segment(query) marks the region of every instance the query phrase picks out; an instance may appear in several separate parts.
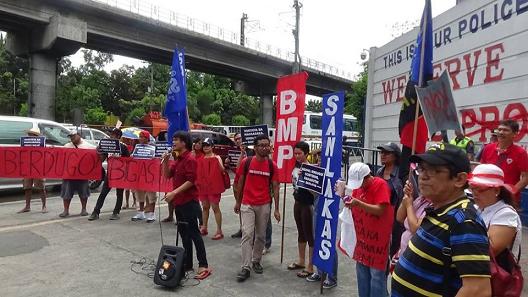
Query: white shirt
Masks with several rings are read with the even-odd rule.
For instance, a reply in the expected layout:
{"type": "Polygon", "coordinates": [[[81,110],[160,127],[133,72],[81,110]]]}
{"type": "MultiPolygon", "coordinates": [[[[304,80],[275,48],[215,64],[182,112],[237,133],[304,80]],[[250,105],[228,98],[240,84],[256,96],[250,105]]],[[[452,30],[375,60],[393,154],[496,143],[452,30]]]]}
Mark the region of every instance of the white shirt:
{"type": "Polygon", "coordinates": [[[519,216],[515,210],[511,206],[507,205],[504,201],[500,200],[498,202],[483,209],[480,214],[487,228],[493,225],[506,226],[516,228],[517,232],[513,243],[512,250],[513,255],[517,258],[520,247],[522,240],[522,224],[519,216]]]}

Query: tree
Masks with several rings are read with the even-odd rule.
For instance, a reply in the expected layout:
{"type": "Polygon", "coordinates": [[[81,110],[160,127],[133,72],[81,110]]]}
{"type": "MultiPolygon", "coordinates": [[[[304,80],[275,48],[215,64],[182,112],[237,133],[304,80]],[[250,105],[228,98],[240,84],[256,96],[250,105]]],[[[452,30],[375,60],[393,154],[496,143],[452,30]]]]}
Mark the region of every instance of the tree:
{"type": "Polygon", "coordinates": [[[365,108],[364,103],[366,98],[368,82],[368,73],[367,64],[365,63],[363,64],[364,68],[363,71],[359,74],[357,79],[352,83],[351,92],[347,93],[345,104],[345,113],[351,114],[355,116],[358,120],[360,130],[362,129],[364,120],[363,118],[364,114],[363,112],[365,108]]]}
{"type": "Polygon", "coordinates": [[[85,124],[101,125],[105,124],[105,119],[106,121],[107,114],[100,105],[97,107],[87,109],[84,118],[85,124]]]}
{"type": "Polygon", "coordinates": [[[236,126],[249,126],[250,124],[250,120],[246,117],[243,115],[237,115],[232,118],[232,124],[236,126]]]}
{"type": "Polygon", "coordinates": [[[322,112],[322,101],[320,100],[315,100],[313,99],[308,101],[306,105],[306,111],[317,112],[322,112]]]}
{"type": "Polygon", "coordinates": [[[205,115],[202,119],[202,122],[207,125],[221,125],[221,119],[219,115],[214,113],[212,114],[205,115]]]}

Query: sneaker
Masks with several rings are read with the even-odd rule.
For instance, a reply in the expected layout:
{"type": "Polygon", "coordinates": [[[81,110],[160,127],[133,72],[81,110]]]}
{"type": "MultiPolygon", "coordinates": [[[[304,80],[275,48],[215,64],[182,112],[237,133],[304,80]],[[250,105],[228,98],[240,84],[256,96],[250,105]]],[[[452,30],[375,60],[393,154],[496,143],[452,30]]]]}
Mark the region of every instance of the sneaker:
{"type": "Polygon", "coordinates": [[[250,270],[247,268],[245,267],[241,269],[241,270],[237,275],[237,281],[239,282],[243,282],[249,278],[250,276],[250,270]]]}
{"type": "Polygon", "coordinates": [[[323,282],[323,288],[325,289],[329,289],[333,288],[337,286],[337,282],[333,280],[327,279],[323,282]]]}
{"type": "Polygon", "coordinates": [[[313,274],[307,277],[306,280],[306,281],[311,282],[320,282],[321,280],[321,276],[316,273],[313,273],[313,274]]]}
{"type": "Polygon", "coordinates": [[[254,272],[258,274],[262,274],[263,272],[263,268],[259,262],[256,262],[252,264],[252,268],[254,272]]]}
{"type": "Polygon", "coordinates": [[[144,212],[138,212],[138,213],[130,219],[133,221],[141,221],[145,219],[145,215],[144,212]]]}
{"type": "Polygon", "coordinates": [[[119,220],[120,218],[119,214],[112,214],[109,219],[110,220],[119,220]]]}
{"type": "Polygon", "coordinates": [[[231,238],[240,238],[242,237],[242,233],[240,229],[239,231],[231,235],[231,238]]]}
{"type": "Polygon", "coordinates": [[[146,221],[147,223],[151,223],[156,221],[155,215],[153,212],[151,213],[146,214],[146,221]]]}
{"type": "Polygon", "coordinates": [[[93,213],[89,216],[88,220],[91,221],[99,219],[99,214],[95,213],[93,213]]]}

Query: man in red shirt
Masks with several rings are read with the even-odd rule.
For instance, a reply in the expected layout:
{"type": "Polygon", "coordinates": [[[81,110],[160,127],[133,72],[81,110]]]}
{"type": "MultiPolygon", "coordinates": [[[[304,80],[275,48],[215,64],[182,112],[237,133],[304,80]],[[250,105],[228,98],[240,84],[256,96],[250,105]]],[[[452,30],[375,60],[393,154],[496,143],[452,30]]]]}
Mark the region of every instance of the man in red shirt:
{"type": "Polygon", "coordinates": [[[482,153],[480,162],[484,164],[495,164],[503,170],[505,175],[504,180],[506,184],[514,185],[515,199],[516,206],[520,206],[520,193],[528,184],[528,156],[526,150],[513,142],[519,131],[519,123],[513,120],[505,120],[500,122],[499,126],[497,130],[498,134],[498,142],[486,145],[482,153]]]}
{"type": "Polygon", "coordinates": [[[183,246],[185,250],[185,256],[184,267],[185,271],[193,270],[193,256],[192,241],[196,249],[199,266],[196,279],[205,279],[210,273],[208,266],[205,247],[198,225],[198,217],[201,216],[201,208],[198,201],[198,192],[195,185],[197,164],[195,158],[191,155],[192,141],[190,134],[188,132],[180,131],[174,134],[173,139],[173,150],[178,153],[178,156],[173,164],[169,167],[169,160],[170,154],[165,154],[162,159],[163,169],[164,175],[168,178],[172,178],[174,190],[166,194],[164,199],[174,207],[176,218],[178,224],[177,229],[182,238],[183,246]]]}
{"type": "Polygon", "coordinates": [[[254,141],[256,156],[249,158],[244,158],[241,162],[237,170],[236,201],[234,212],[241,215],[242,221],[242,239],[241,243],[242,251],[242,268],[237,276],[237,280],[241,282],[245,281],[250,275],[250,266],[257,275],[263,273],[263,268],[260,263],[265,244],[266,228],[269,218],[271,209],[270,178],[273,189],[274,207],[274,215],[277,221],[280,221],[279,200],[279,196],[278,169],[276,164],[272,161],[273,171],[273,175],[270,171],[270,161],[268,157],[270,150],[270,141],[267,135],[259,135],[254,141]],[[246,173],[246,162],[250,161],[249,166],[246,173]]]}
{"type": "Polygon", "coordinates": [[[387,277],[386,272],[389,256],[389,251],[394,213],[393,207],[390,203],[391,192],[386,181],[378,177],[372,176],[369,168],[366,164],[358,162],[351,165],[348,174],[348,188],[353,190],[351,196],[345,197],[345,206],[352,210],[357,240],[353,258],[356,262],[356,271],[359,296],[388,296],[387,289],[387,277]]]}

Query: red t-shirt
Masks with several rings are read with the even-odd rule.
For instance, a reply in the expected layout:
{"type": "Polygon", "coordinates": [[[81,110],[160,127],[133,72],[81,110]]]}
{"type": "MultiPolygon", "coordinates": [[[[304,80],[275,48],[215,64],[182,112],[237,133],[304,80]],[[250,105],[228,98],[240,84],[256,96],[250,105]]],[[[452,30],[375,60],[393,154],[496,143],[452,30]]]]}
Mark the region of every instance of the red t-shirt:
{"type": "Polygon", "coordinates": [[[505,177],[504,180],[507,184],[513,185],[517,184],[520,180],[522,172],[528,172],[528,153],[520,146],[513,144],[507,148],[503,153],[499,153],[498,147],[498,143],[492,143],[487,145],[486,145],[482,153],[480,162],[486,164],[494,164],[501,168],[504,172],[505,177]]]}
{"type": "Polygon", "coordinates": [[[193,200],[197,200],[198,192],[195,184],[197,175],[197,162],[195,158],[191,155],[190,151],[186,151],[180,156],[176,158],[174,163],[170,166],[170,175],[173,181],[173,188],[175,189],[179,187],[188,181],[193,184],[191,188],[182,193],[177,194],[171,203],[175,206],[183,205],[193,200]]]}
{"type": "Polygon", "coordinates": [[[225,191],[223,176],[223,172],[220,166],[219,160],[216,156],[214,157],[203,157],[197,160],[197,175],[196,186],[197,186],[199,195],[202,196],[220,194],[225,191]]]}
{"type": "Polygon", "coordinates": [[[366,266],[385,271],[389,254],[389,245],[391,237],[394,214],[393,206],[390,205],[390,190],[385,180],[378,177],[372,177],[372,182],[365,187],[357,189],[352,192],[352,197],[356,198],[366,203],[373,205],[378,205],[387,204],[386,208],[381,216],[376,216],[368,213],[359,207],[353,207],[352,210],[357,240],[356,247],[354,252],[353,259],[366,266]]]}
{"type": "MultiPolygon", "coordinates": [[[[242,204],[251,205],[262,205],[271,203],[270,186],[270,171],[269,160],[265,159],[262,161],[258,161],[256,157],[252,157],[251,160],[246,177],[243,193],[242,204]]],[[[244,158],[241,162],[236,174],[238,176],[234,179],[239,180],[243,175],[247,158],[244,158]]],[[[273,176],[271,177],[272,181],[278,181],[278,168],[275,162],[273,162],[273,176]]]]}

